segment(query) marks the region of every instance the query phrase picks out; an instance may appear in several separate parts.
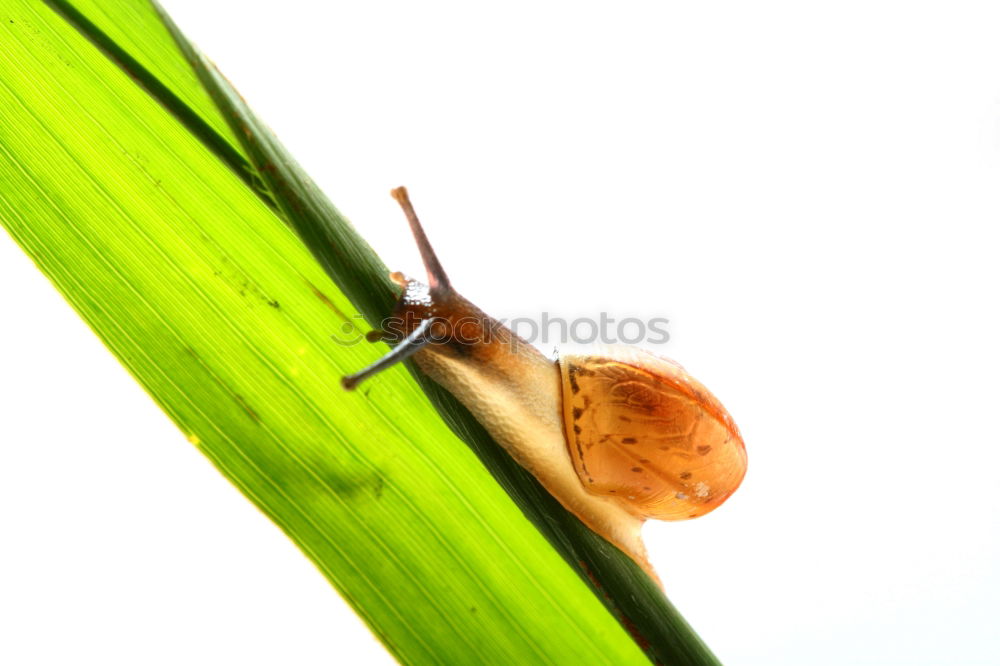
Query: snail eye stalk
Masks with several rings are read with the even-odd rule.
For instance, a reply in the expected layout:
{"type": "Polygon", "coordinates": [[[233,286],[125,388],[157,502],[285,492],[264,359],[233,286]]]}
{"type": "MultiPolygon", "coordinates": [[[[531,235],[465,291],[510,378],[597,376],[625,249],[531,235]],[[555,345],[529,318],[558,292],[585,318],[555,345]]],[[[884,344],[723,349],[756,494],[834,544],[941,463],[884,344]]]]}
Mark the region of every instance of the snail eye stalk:
{"type": "Polygon", "coordinates": [[[422,258],[428,275],[428,284],[432,294],[443,294],[451,292],[451,283],[429,241],[410,201],[405,187],[399,187],[390,192],[393,197],[400,205],[408,221],[422,258]]]}
{"type": "Polygon", "coordinates": [[[433,322],[433,318],[428,318],[421,321],[419,325],[404,339],[381,358],[365,368],[355,373],[345,376],[341,380],[342,387],[347,390],[354,390],[360,382],[410,357],[430,342],[430,338],[426,335],[433,322]]]}

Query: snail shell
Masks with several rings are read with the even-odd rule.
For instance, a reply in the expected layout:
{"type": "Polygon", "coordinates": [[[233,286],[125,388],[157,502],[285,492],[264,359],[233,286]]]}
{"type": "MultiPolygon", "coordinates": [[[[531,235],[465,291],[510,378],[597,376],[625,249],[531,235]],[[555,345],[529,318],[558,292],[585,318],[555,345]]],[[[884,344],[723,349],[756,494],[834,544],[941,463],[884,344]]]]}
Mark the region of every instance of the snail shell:
{"type": "Polygon", "coordinates": [[[563,414],[569,451],[577,474],[589,492],[614,496],[640,517],[664,520],[680,520],[702,516],[722,504],[739,486],[746,471],[746,451],[736,424],[718,400],[701,384],[676,363],[635,347],[606,347],[584,355],[563,355],[559,361],[562,380],[563,414]]]}

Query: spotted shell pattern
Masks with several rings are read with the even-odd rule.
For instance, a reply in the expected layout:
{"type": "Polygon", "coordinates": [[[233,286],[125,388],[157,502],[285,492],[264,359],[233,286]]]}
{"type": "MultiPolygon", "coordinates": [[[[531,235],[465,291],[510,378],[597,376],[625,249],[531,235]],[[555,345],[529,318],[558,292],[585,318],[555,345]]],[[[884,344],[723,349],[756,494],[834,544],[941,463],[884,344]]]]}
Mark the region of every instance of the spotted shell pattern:
{"type": "Polygon", "coordinates": [[[597,354],[561,356],[559,362],[562,378],[564,420],[568,445],[576,472],[585,488],[595,494],[616,497],[628,510],[641,517],[663,520],[681,520],[704,515],[723,503],[739,486],[746,472],[747,458],[741,435],[727,411],[707,389],[674,362],[634,348],[609,347],[597,354]]]}

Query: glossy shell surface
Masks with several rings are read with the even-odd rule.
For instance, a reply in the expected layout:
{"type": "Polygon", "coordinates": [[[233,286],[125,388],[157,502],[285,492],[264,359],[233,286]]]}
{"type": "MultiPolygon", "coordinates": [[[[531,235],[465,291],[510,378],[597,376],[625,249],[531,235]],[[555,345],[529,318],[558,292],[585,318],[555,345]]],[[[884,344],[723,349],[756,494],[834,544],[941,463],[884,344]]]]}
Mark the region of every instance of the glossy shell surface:
{"type": "Polygon", "coordinates": [[[592,354],[569,354],[560,356],[564,419],[569,450],[577,475],[590,493],[614,496],[638,516],[663,520],[681,520],[704,515],[723,503],[739,486],[746,472],[747,458],[743,440],[733,420],[718,400],[677,363],[633,347],[608,347],[592,354]]]}

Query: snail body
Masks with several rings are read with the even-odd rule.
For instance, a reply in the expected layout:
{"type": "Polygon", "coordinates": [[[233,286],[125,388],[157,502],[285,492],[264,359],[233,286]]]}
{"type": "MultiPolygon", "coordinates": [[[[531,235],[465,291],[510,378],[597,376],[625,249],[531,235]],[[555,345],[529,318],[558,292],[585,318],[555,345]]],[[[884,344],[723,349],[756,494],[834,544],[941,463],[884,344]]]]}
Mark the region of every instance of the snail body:
{"type": "Polygon", "coordinates": [[[406,213],[428,272],[428,285],[395,273],[391,276],[404,290],[392,315],[402,341],[380,361],[342,380],[350,390],[360,381],[410,355],[424,372],[458,398],[515,461],[535,476],[545,489],[587,526],[623,551],[654,577],[639,530],[646,519],[675,520],[697,517],[715,509],[737,489],[747,468],[743,439],[728,413],[710,392],[676,363],[632,347],[608,346],[550,359],[457,293],[451,286],[418,221],[403,187],[392,192],[406,213]]]}

